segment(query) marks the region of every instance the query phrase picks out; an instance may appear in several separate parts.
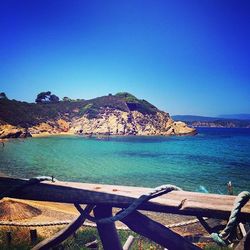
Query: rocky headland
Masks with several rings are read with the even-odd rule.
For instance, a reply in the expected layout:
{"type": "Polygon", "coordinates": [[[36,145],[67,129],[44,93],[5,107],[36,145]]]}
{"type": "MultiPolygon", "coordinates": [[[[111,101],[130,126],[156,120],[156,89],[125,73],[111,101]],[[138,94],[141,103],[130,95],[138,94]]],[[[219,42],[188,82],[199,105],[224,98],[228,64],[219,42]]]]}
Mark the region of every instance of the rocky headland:
{"type": "Polygon", "coordinates": [[[97,135],[162,135],[166,136],[173,135],[192,135],[196,134],[196,130],[183,122],[174,121],[167,112],[161,111],[145,100],[140,100],[128,93],[117,93],[119,94],[104,96],[89,100],[79,100],[75,101],[69,100],[61,101],[50,103],[28,103],[5,99],[0,99],[0,138],[16,138],[21,137],[66,134],[97,135]]]}

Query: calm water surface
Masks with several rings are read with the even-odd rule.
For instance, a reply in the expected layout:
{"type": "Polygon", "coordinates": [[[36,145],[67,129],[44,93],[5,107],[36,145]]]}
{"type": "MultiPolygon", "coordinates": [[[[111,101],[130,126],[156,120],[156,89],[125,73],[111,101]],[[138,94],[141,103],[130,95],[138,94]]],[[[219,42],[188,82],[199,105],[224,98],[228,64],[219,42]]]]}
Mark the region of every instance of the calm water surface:
{"type": "Polygon", "coordinates": [[[226,183],[231,180],[236,192],[246,190],[250,191],[250,129],[232,129],[204,128],[198,130],[199,134],[195,136],[185,137],[112,137],[107,140],[101,140],[94,138],[88,138],[72,136],[56,136],[44,138],[33,138],[12,140],[0,148],[0,173],[12,176],[28,178],[40,175],[52,175],[61,180],[115,184],[144,186],[153,187],[163,184],[171,183],[181,187],[186,190],[222,193],[226,193],[226,183]]]}

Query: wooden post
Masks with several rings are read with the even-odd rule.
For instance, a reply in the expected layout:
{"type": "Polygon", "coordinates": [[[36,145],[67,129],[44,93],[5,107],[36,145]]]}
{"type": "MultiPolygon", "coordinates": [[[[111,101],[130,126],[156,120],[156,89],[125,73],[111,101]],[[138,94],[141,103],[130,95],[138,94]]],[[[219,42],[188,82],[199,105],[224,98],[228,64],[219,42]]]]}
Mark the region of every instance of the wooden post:
{"type": "Polygon", "coordinates": [[[245,237],[247,233],[245,228],[243,224],[241,223],[239,223],[239,228],[241,233],[243,237],[245,237]]]}
{"type": "Polygon", "coordinates": [[[135,239],[134,236],[130,235],[129,236],[125,243],[123,247],[123,250],[129,250],[131,247],[135,239]]]}
{"type": "Polygon", "coordinates": [[[240,242],[235,249],[236,250],[250,250],[250,231],[248,231],[248,232],[240,242]]]}
{"type": "MultiPolygon", "coordinates": [[[[119,237],[117,233],[116,228],[114,223],[97,223],[97,227],[100,238],[101,239],[104,250],[122,250],[122,248],[119,237]]],[[[108,206],[100,205],[94,208],[94,214],[97,219],[99,219],[112,216],[112,207],[108,206]]]]}
{"type": "Polygon", "coordinates": [[[213,233],[213,230],[212,229],[204,219],[204,218],[199,216],[197,217],[199,221],[203,227],[209,234],[213,233]]]}
{"type": "Polygon", "coordinates": [[[36,243],[37,239],[37,230],[36,229],[32,229],[31,231],[30,229],[30,236],[31,242],[32,244],[36,243]]]}
{"type": "Polygon", "coordinates": [[[190,242],[178,234],[172,231],[159,223],[152,220],[146,216],[142,214],[137,211],[135,211],[123,219],[121,221],[125,224],[132,230],[139,234],[144,236],[169,250],[183,249],[188,250],[200,250],[200,248],[194,245],[190,242]]]}
{"type": "Polygon", "coordinates": [[[199,221],[203,227],[209,234],[220,231],[221,230],[225,228],[225,225],[223,221],[218,219],[211,218],[207,218],[206,221],[203,217],[197,216],[197,217],[199,221]]]}
{"type": "Polygon", "coordinates": [[[10,244],[11,246],[12,236],[10,231],[9,231],[6,232],[6,237],[8,247],[10,244]]]}

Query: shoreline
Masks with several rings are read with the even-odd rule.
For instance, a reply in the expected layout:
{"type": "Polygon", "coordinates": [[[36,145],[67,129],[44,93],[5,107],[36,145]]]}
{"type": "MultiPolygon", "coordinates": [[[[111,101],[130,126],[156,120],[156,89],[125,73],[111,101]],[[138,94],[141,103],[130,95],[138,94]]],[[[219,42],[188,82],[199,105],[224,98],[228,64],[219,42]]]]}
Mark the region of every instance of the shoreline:
{"type": "Polygon", "coordinates": [[[52,134],[48,132],[42,132],[44,133],[35,134],[31,134],[31,137],[35,138],[44,137],[57,136],[61,136],[68,135],[75,136],[73,135],[77,136],[77,134],[69,132],[64,132],[56,133],[52,134]]]}
{"type": "Polygon", "coordinates": [[[64,132],[54,133],[44,132],[37,134],[30,134],[31,136],[24,137],[20,138],[21,137],[13,138],[14,137],[6,138],[1,138],[0,136],[0,144],[8,141],[11,139],[19,139],[34,138],[38,138],[58,136],[71,136],[89,138],[98,138],[117,137],[167,137],[165,138],[172,137],[184,137],[195,136],[199,134],[200,132],[196,129],[212,129],[210,130],[217,129],[223,129],[244,130],[249,130],[250,128],[246,127],[243,128],[239,127],[220,127],[200,126],[195,126],[196,132],[197,133],[177,134],[164,135],[162,134],[139,135],[133,134],[109,134],[111,135],[105,134],[90,134],[92,133],[86,134],[79,134],[72,132],[64,132]]]}
{"type": "MultiPolygon", "coordinates": [[[[127,135],[117,134],[108,135],[104,134],[77,134],[73,132],[64,132],[54,133],[44,132],[37,134],[33,134],[32,133],[30,137],[18,138],[20,137],[14,138],[0,138],[0,144],[5,143],[12,139],[18,139],[37,138],[55,137],[66,136],[70,136],[88,138],[94,138],[99,139],[111,137],[158,137],[162,137],[166,138],[171,137],[186,137],[199,135],[202,132],[197,130],[195,134],[170,135],[163,135],[159,134],[151,135],[137,135],[125,134],[127,135]]],[[[199,129],[212,129],[210,130],[217,129],[223,129],[244,130],[249,130],[250,128],[230,127],[212,127],[200,126],[194,128],[199,129]]]]}
{"type": "MultiPolygon", "coordinates": [[[[190,136],[194,136],[198,134],[197,132],[193,134],[188,133],[179,135],[179,134],[173,134],[168,135],[158,134],[142,135],[126,134],[113,134],[107,135],[109,134],[78,134],[71,132],[64,132],[56,133],[42,132],[44,133],[35,134],[31,134],[31,137],[35,138],[44,137],[63,136],[72,136],[88,138],[97,138],[118,137],[167,137],[165,138],[172,137],[180,137],[185,136],[183,137],[190,136]]],[[[8,138],[11,139],[19,139],[17,138],[8,138]]],[[[28,138],[30,137],[25,137],[28,138]]]]}

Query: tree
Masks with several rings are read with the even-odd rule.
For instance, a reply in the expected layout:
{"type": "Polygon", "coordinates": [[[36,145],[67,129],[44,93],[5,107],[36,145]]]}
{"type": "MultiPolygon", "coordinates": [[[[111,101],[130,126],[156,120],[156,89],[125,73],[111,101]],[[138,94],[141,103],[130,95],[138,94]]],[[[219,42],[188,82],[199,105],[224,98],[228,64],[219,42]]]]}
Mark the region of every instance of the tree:
{"type": "Polygon", "coordinates": [[[36,103],[52,103],[59,102],[59,97],[58,97],[55,95],[50,93],[52,92],[48,91],[46,92],[42,92],[38,94],[36,100],[35,99],[36,103]]]}
{"type": "Polygon", "coordinates": [[[52,92],[48,91],[46,92],[42,92],[38,94],[36,100],[34,100],[38,103],[42,103],[49,102],[50,97],[51,93],[52,92]]]}
{"type": "Polygon", "coordinates": [[[54,103],[59,102],[59,97],[53,94],[53,95],[50,96],[50,102],[54,103]]]}
{"type": "Polygon", "coordinates": [[[70,101],[72,100],[68,97],[63,97],[63,101],[70,101]]]}
{"type": "Polygon", "coordinates": [[[5,93],[3,92],[1,92],[0,95],[0,99],[8,99],[5,93]]]}

